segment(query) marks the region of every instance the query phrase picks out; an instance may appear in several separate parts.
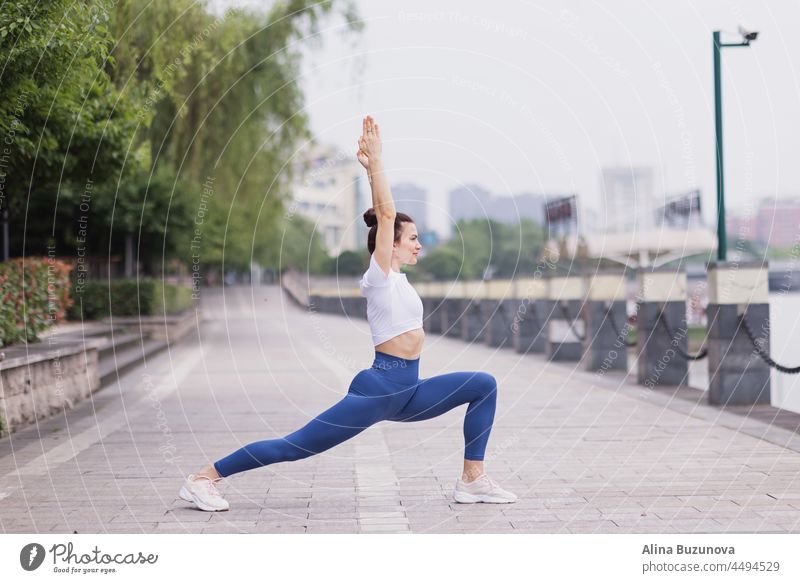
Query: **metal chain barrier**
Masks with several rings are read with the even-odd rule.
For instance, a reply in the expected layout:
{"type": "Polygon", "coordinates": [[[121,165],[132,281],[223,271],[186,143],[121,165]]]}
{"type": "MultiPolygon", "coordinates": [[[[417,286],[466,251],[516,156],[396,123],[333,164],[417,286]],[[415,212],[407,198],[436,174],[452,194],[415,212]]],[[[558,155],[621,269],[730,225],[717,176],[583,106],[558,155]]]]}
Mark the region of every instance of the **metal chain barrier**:
{"type": "Polygon", "coordinates": [[[685,352],[675,343],[676,336],[669,326],[664,315],[664,310],[662,309],[659,314],[658,320],[662,323],[669,337],[673,339],[673,343],[675,346],[676,352],[685,359],[695,361],[705,358],[708,354],[708,350],[706,346],[694,356],[685,352]]]}
{"type": "MultiPolygon", "coordinates": [[[[780,364],[773,360],[764,350],[762,346],[760,346],[746,319],[746,311],[738,316],[738,318],[747,335],[754,347],[755,351],[762,360],[771,367],[781,372],[788,374],[795,374],[800,373],[800,366],[794,367],[787,367],[780,364]]],[[[761,339],[765,341],[767,339],[761,339]]]]}
{"type": "Polygon", "coordinates": [[[560,309],[563,315],[574,335],[582,342],[585,340],[586,336],[578,333],[574,325],[574,321],[570,317],[568,311],[567,305],[565,303],[559,302],[560,309]]]}

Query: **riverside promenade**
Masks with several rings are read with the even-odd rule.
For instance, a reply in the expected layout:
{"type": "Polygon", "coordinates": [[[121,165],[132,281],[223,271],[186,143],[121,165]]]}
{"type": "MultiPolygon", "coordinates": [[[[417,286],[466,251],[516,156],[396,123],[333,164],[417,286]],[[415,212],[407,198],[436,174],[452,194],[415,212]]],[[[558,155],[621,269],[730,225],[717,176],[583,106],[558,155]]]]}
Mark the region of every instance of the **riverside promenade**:
{"type": "Polygon", "coordinates": [[[713,533],[800,532],[800,447],[794,415],[763,407],[722,409],[706,405],[701,390],[639,387],[623,373],[591,374],[573,365],[429,334],[419,367],[422,378],[459,370],[483,370],[498,380],[498,407],[486,457],[486,472],[521,498],[513,505],[461,505],[452,501],[452,490],[461,470],[463,450],[462,423],[466,405],[432,420],[410,423],[383,422],[319,456],[233,475],[219,483],[232,508],[226,513],[196,511],[176,495],[185,475],[251,441],[280,437],[296,429],[344,395],[353,376],[372,362],[371,339],[366,321],[314,313],[296,306],[276,285],[202,290],[200,336],[186,339],[135,368],[72,409],[0,440],[0,532],[18,533],[713,533]]]}

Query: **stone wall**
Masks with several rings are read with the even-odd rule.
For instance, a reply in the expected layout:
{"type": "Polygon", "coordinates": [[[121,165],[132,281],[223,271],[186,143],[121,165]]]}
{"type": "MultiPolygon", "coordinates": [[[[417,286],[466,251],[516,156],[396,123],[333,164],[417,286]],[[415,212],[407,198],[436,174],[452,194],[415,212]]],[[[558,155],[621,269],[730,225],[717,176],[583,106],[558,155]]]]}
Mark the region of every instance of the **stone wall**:
{"type": "Polygon", "coordinates": [[[9,355],[6,348],[6,359],[0,362],[0,416],[2,420],[1,437],[29,424],[71,408],[87,397],[100,386],[98,371],[98,350],[94,347],[81,345],[55,348],[34,345],[24,348],[26,353],[9,355]]]}

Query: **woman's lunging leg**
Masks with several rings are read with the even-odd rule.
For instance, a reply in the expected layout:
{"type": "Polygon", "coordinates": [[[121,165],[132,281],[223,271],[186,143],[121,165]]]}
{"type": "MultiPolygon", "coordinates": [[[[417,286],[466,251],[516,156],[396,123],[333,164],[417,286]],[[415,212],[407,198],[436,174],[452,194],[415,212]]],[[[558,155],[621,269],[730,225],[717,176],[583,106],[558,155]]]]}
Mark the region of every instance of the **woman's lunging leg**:
{"type": "Polygon", "coordinates": [[[429,419],[440,415],[460,405],[469,403],[464,421],[463,429],[465,444],[465,460],[483,460],[493,422],[496,407],[497,385],[495,377],[485,372],[456,372],[433,377],[420,381],[417,390],[404,408],[388,420],[407,422],[429,419]]]}
{"type": "Polygon", "coordinates": [[[322,413],[300,429],[282,438],[253,442],[243,447],[224,458],[215,462],[213,466],[222,478],[237,473],[278,462],[298,460],[320,453],[353,437],[386,416],[386,407],[377,399],[349,393],[343,399],[322,413]]]}

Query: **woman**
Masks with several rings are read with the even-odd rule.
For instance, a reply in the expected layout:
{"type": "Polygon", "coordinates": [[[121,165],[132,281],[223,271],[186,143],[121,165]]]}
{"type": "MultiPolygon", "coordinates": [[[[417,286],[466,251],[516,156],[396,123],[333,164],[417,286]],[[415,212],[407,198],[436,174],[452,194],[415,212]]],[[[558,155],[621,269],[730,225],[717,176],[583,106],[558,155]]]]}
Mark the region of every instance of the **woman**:
{"type": "Polygon", "coordinates": [[[462,476],[456,482],[454,498],[457,502],[507,503],[516,501],[517,496],[505,490],[484,473],[484,456],[495,413],[497,388],[495,378],[484,372],[457,372],[424,379],[418,377],[420,355],[424,339],[422,324],[423,308],[421,300],[400,269],[403,264],[415,265],[421,247],[414,221],[407,215],[396,212],[381,160],[382,148],[379,126],[368,115],[363,121],[363,133],[359,140],[358,160],[366,168],[371,186],[373,207],[364,213],[364,220],[369,227],[368,246],[371,255],[370,264],[360,283],[361,294],[367,299],[367,313],[375,350],[375,359],[371,368],[360,371],[353,380],[345,397],[299,430],[283,438],[251,443],[188,477],[180,491],[180,497],[206,511],[228,510],[229,505],[216,488],[214,483],[233,474],[274,463],[302,459],[322,452],[353,437],[375,423],[385,420],[407,422],[433,418],[463,404],[468,404],[464,424],[465,452],[462,476]]]}

